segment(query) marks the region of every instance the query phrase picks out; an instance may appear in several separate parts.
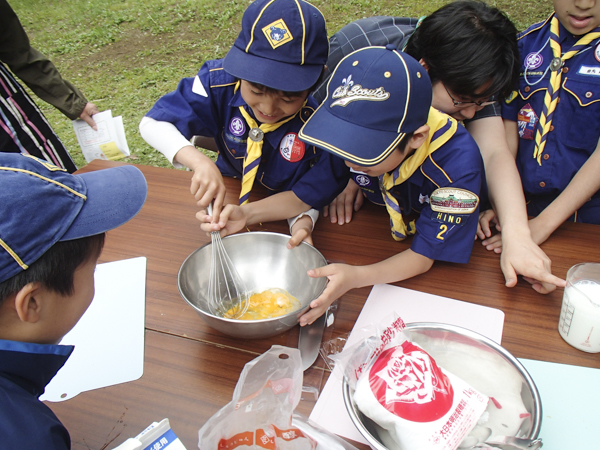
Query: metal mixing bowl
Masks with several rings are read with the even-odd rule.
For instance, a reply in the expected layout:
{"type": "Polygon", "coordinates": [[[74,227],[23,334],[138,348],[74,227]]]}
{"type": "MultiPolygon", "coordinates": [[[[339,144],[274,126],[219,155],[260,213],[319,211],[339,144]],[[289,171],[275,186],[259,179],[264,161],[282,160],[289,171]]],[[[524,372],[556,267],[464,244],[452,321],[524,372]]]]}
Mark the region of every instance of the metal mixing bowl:
{"type": "Polygon", "coordinates": [[[309,307],[310,302],[318,297],[324,291],[328,278],[310,278],[307,274],[307,270],[327,265],[326,260],[316,248],[304,242],[290,251],[286,245],[291,236],[269,232],[248,232],[228,236],[222,239],[225,248],[248,290],[252,292],[261,292],[268,289],[277,288],[283,289],[300,301],[301,305],[299,310],[280,317],[268,319],[248,321],[224,318],[213,315],[209,310],[206,296],[208,289],[212,248],[212,244],[207,244],[194,251],[182,264],[178,274],[178,288],[183,299],[190,304],[209,326],[228,335],[250,339],[269,337],[283,332],[298,324],[298,319],[309,307]]]}
{"type": "MultiPolygon", "coordinates": [[[[524,421],[517,435],[522,438],[537,439],[541,428],[542,410],[540,396],[533,380],[521,363],[505,349],[491,340],[475,332],[456,326],[438,323],[423,323],[408,323],[404,331],[408,339],[419,345],[436,360],[436,355],[440,356],[447,351],[447,345],[454,343],[462,344],[467,349],[471,348],[473,352],[484,352],[485,357],[481,359],[481,371],[489,371],[493,369],[487,365],[506,370],[511,374],[516,374],[521,380],[521,396],[524,405],[532,417],[524,421]]],[[[359,431],[368,442],[372,449],[379,450],[388,450],[379,436],[380,431],[386,432],[380,428],[370,419],[362,414],[353,400],[354,392],[345,378],[343,384],[343,391],[345,406],[353,422],[359,431]]],[[[450,369],[442,366],[468,383],[477,390],[478,388],[471,366],[467,368],[461,364],[461,359],[466,357],[458,351],[450,369]]]]}

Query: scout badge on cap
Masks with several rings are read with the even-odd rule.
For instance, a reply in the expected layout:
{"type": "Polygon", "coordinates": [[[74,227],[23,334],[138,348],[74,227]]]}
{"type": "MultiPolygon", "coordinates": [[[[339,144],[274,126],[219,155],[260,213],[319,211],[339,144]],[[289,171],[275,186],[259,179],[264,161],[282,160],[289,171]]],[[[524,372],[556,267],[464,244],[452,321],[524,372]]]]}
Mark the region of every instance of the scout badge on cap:
{"type": "Polygon", "coordinates": [[[377,165],[387,158],[406,134],[414,131],[427,122],[432,97],[431,82],[425,69],[413,58],[391,46],[385,47],[369,47],[358,50],[345,57],[339,64],[330,79],[327,89],[327,98],[302,128],[299,134],[300,139],[322,148],[355,164],[365,167],[377,165]]]}
{"type": "Polygon", "coordinates": [[[328,57],[329,45],[324,17],[318,9],[309,3],[302,0],[255,0],[244,12],[241,32],[223,62],[223,69],[237,78],[260,84],[270,88],[290,92],[299,92],[311,88],[318,80],[328,57]]]}

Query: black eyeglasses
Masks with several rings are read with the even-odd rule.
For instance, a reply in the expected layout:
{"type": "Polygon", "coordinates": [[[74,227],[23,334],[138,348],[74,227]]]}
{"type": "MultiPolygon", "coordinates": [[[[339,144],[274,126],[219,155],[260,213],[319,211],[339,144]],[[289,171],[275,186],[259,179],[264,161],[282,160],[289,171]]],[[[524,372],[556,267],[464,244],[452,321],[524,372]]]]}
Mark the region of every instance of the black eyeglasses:
{"type": "Polygon", "coordinates": [[[455,100],[450,93],[445,85],[444,86],[444,87],[449,96],[452,101],[454,106],[459,108],[463,108],[475,105],[479,107],[482,106],[487,106],[496,103],[496,101],[477,101],[463,102],[455,100]]]}

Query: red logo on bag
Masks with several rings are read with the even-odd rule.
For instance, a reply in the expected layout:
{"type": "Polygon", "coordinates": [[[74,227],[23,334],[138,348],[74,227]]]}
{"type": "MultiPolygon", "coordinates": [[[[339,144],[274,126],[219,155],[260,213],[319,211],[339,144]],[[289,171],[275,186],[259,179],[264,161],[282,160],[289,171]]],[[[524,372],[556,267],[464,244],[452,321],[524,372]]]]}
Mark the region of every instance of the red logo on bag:
{"type": "Polygon", "coordinates": [[[297,139],[297,133],[289,133],[281,140],[280,145],[280,152],[284,159],[292,163],[300,161],[304,157],[305,151],[305,144],[301,141],[297,139]]]}
{"type": "Polygon", "coordinates": [[[393,414],[407,420],[415,422],[428,422],[436,420],[445,415],[450,409],[453,403],[454,393],[452,386],[448,378],[425,351],[406,340],[401,346],[385,350],[376,361],[370,370],[369,377],[369,382],[371,389],[381,406],[393,414]]]}
{"type": "Polygon", "coordinates": [[[254,434],[251,432],[244,432],[235,435],[228,439],[221,439],[218,444],[218,450],[231,450],[236,448],[239,446],[249,446],[253,444],[254,440],[254,434]]]}

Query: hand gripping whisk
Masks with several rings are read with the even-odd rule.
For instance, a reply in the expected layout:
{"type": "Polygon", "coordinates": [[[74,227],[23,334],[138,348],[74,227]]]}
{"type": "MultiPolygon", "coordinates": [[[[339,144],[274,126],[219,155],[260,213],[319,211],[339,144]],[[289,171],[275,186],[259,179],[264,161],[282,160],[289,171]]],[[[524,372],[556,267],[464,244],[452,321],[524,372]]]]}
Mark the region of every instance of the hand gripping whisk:
{"type": "MultiPolygon", "coordinates": [[[[211,261],[208,291],[208,305],[211,313],[215,315],[234,319],[239,317],[247,311],[249,303],[249,296],[244,283],[231,260],[223,244],[219,231],[210,232],[212,249],[211,256],[211,261]]],[[[207,213],[212,216],[212,203],[207,207],[207,213]]]]}

